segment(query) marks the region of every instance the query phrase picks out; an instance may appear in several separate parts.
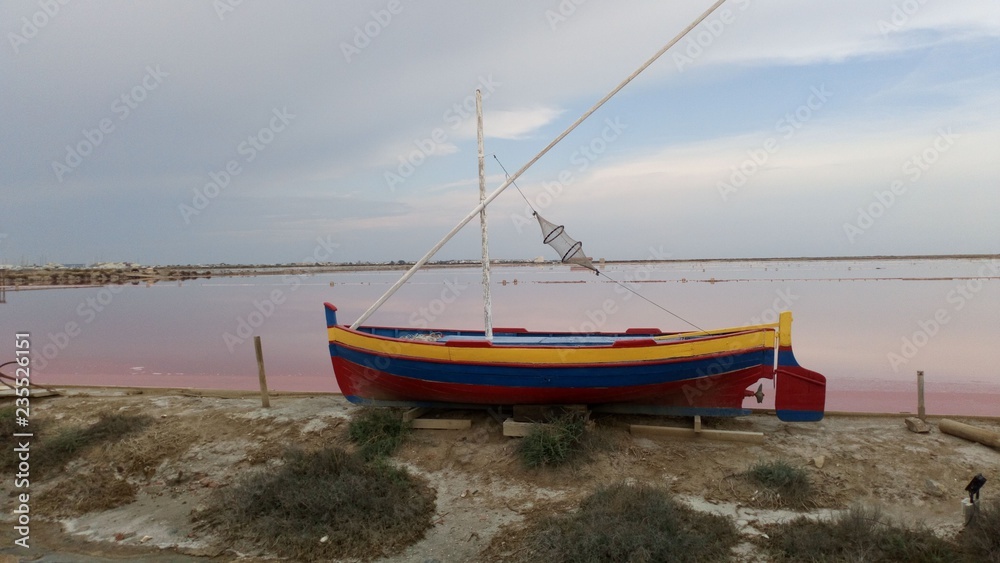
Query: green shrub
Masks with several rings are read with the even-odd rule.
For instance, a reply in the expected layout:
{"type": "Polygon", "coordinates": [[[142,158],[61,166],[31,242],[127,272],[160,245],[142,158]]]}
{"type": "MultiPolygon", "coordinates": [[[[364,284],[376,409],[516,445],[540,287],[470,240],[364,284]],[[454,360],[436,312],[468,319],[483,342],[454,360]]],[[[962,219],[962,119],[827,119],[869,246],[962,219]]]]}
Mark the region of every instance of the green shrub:
{"type": "Polygon", "coordinates": [[[956,546],[935,536],[930,530],[922,527],[908,528],[892,523],[878,508],[855,506],[830,520],[817,521],[802,517],[784,524],[767,528],[772,540],[765,545],[779,561],[829,563],[847,561],[930,563],[949,563],[961,560],[961,554],[956,546]]]}
{"type": "Polygon", "coordinates": [[[985,562],[1000,563],[1000,501],[987,502],[983,501],[978,512],[975,517],[963,531],[960,537],[960,541],[962,546],[971,559],[985,562]]]}
{"type": "Polygon", "coordinates": [[[804,507],[809,503],[812,490],[812,485],[808,473],[802,468],[794,466],[782,460],[768,462],[760,461],[751,466],[742,476],[749,481],[765,488],[770,495],[771,504],[779,506],[790,505],[804,507]]]}
{"type": "Polygon", "coordinates": [[[731,519],[717,515],[700,513],[677,502],[664,490],[649,486],[635,486],[617,484],[599,490],[583,501],[575,513],[544,518],[523,532],[499,558],[506,561],[532,561],[590,563],[607,562],[697,562],[729,561],[731,549],[738,541],[738,533],[731,519]]]}
{"type": "Polygon", "coordinates": [[[563,464],[578,454],[582,448],[583,439],[586,432],[586,414],[570,412],[563,415],[546,425],[536,424],[519,444],[518,449],[523,463],[530,468],[542,466],[555,466],[563,464]]]}
{"type": "Polygon", "coordinates": [[[409,430],[409,425],[404,421],[401,412],[391,409],[369,407],[362,410],[354,416],[349,425],[348,432],[349,439],[359,446],[359,451],[364,459],[368,460],[392,455],[405,438],[409,430]]]}
{"type": "Polygon", "coordinates": [[[383,461],[367,462],[340,449],[328,448],[313,453],[291,450],[284,455],[284,464],[275,471],[255,471],[231,486],[220,489],[211,497],[209,509],[201,516],[201,523],[229,541],[251,545],[293,560],[356,558],[367,560],[397,552],[420,539],[430,526],[434,507],[434,495],[426,486],[402,469],[395,468],[383,461]]]}

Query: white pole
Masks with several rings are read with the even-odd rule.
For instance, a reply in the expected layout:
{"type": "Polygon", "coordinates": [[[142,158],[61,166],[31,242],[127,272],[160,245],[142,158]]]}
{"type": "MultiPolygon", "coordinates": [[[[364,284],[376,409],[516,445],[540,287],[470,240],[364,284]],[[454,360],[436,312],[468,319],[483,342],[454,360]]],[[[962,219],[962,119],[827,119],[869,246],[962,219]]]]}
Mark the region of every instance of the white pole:
{"type": "Polygon", "coordinates": [[[482,249],[482,276],[484,307],[485,340],[489,341],[493,340],[492,309],[490,279],[490,263],[488,245],[487,214],[485,205],[482,205],[486,198],[486,187],[484,157],[484,143],[483,120],[481,91],[477,88],[476,93],[477,125],[478,165],[481,210],[480,214],[482,249]]]}
{"type": "Polygon", "coordinates": [[[680,40],[726,1],[718,0],[642,65],[587,111],[571,125],[489,195],[419,260],[364,313],[350,328],[355,329],[366,320],[456,234],[512,183],[518,179],[521,175],[593,113],[680,40]]]}

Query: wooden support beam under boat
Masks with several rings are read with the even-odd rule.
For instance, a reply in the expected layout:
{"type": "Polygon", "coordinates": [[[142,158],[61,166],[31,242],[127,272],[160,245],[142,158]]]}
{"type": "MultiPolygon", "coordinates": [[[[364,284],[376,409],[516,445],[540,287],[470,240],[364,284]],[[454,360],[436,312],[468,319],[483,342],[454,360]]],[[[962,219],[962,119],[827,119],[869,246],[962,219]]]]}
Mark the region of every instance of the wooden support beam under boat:
{"type": "Polygon", "coordinates": [[[402,413],[402,421],[408,423],[424,415],[430,409],[424,408],[411,408],[402,413]]]}
{"type": "Polygon", "coordinates": [[[463,430],[471,428],[471,419],[422,418],[421,417],[431,409],[425,408],[412,408],[405,411],[402,416],[403,422],[408,424],[413,429],[463,430]]]}
{"type": "Polygon", "coordinates": [[[507,418],[503,424],[503,435],[509,437],[526,437],[535,427],[552,427],[553,425],[548,423],[526,422],[517,421],[511,418],[507,418]]]}
{"type": "MultiPolygon", "coordinates": [[[[502,423],[503,431],[503,435],[509,437],[525,437],[529,435],[533,429],[540,428],[547,428],[556,429],[556,423],[532,422],[519,421],[512,418],[508,418],[502,423]]],[[[585,422],[587,430],[592,430],[596,424],[590,419],[585,422]]],[[[588,415],[584,410],[584,416],[588,415]]]]}
{"type": "Polygon", "coordinates": [[[519,422],[531,423],[546,422],[550,422],[555,419],[570,413],[575,413],[585,418],[589,418],[589,413],[587,405],[513,405],[513,420],[519,422]]]}
{"type": "Polygon", "coordinates": [[[670,427],[633,424],[629,426],[630,433],[634,436],[640,436],[653,438],[666,436],[679,438],[727,441],[760,444],[764,443],[764,434],[760,432],[734,431],[670,427]]]}
{"type": "Polygon", "coordinates": [[[471,419],[431,419],[417,418],[410,421],[410,428],[415,429],[457,430],[463,430],[471,428],[472,423],[471,419]]]}

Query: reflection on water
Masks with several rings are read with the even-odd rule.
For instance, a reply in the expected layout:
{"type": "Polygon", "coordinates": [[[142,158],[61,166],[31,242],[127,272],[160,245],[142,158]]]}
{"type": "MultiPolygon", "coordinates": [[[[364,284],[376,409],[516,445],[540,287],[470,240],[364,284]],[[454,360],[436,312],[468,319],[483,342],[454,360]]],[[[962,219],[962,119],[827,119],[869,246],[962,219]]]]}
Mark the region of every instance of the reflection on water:
{"type": "MultiPolygon", "coordinates": [[[[757,262],[744,261],[609,265],[604,271],[675,314],[705,329],[775,321],[780,310],[795,311],[793,340],[800,363],[829,377],[830,410],[912,410],[915,370],[926,371],[929,412],[1000,415],[1000,350],[996,345],[1000,323],[1000,261],[951,259],[757,262]]],[[[280,390],[336,391],[326,346],[323,301],[338,305],[341,322],[352,322],[398,278],[400,271],[199,280],[173,284],[7,292],[7,303],[0,306],[0,325],[10,341],[0,361],[13,357],[13,332],[31,332],[36,376],[39,382],[255,389],[257,380],[252,335],[261,335],[270,387],[280,390]]],[[[539,330],[621,330],[636,326],[691,331],[688,325],[602,277],[556,265],[493,268],[494,325],[539,330]]],[[[452,328],[478,328],[483,321],[480,273],[475,267],[422,270],[370,319],[368,324],[452,328]]]]}

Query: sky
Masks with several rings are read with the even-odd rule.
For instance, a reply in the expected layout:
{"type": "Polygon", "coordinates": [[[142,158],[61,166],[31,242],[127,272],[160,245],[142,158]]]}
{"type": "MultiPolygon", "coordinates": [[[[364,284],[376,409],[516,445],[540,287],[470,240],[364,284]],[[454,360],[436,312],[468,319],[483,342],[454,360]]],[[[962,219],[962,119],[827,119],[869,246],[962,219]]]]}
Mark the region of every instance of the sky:
{"type": "MultiPolygon", "coordinates": [[[[525,163],[712,4],[709,0],[494,2],[380,0],[371,2],[192,0],[157,2],[38,0],[0,5],[0,147],[0,264],[128,261],[151,264],[416,261],[479,202],[474,92],[483,94],[487,188],[490,192],[525,163]]],[[[530,168],[516,183],[488,207],[492,258],[557,257],[542,242],[527,203],[579,241],[594,258],[619,259],[975,254],[999,252],[1000,3],[977,0],[729,0],[530,168]]],[[[438,253],[436,259],[478,258],[480,232],[474,222],[438,253]]]]}

